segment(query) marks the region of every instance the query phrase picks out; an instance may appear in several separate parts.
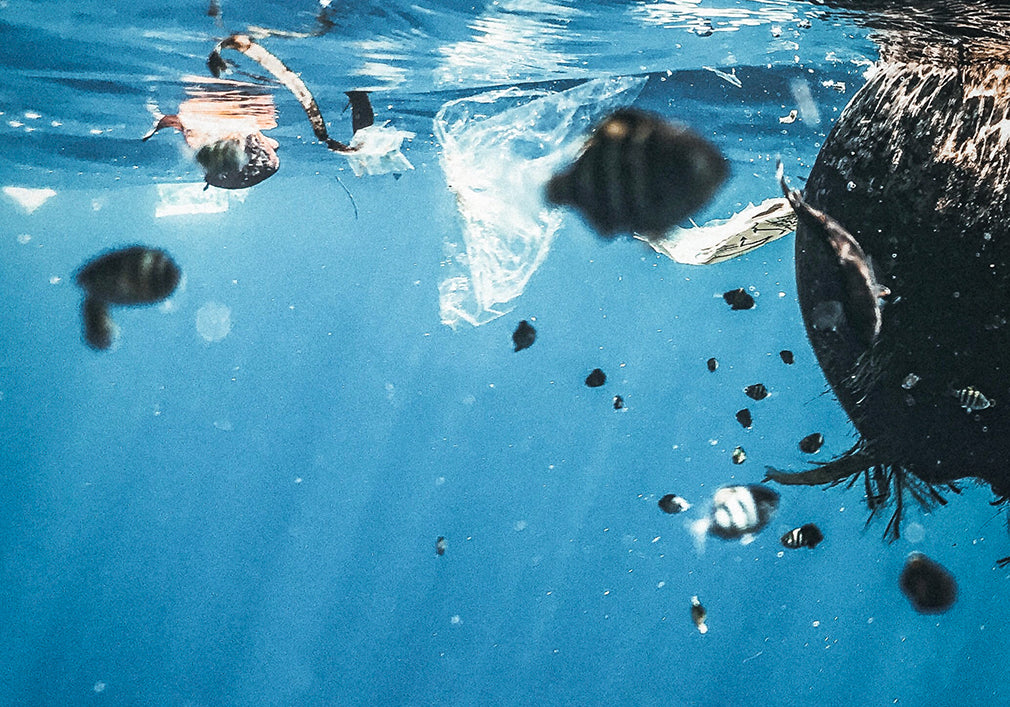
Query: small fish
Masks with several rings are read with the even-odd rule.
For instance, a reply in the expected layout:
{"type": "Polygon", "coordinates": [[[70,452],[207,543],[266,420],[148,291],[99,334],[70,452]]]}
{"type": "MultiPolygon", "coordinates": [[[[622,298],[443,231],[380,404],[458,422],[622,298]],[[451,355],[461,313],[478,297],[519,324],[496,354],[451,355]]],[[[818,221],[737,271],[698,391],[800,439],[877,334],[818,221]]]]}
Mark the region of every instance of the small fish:
{"type": "Polygon", "coordinates": [[[603,386],[606,380],[606,375],[600,368],[594,368],[586,378],[585,381],[586,386],[594,388],[603,386]]]}
{"type": "Polygon", "coordinates": [[[444,536],[438,536],[435,546],[436,554],[440,556],[444,555],[446,548],[446,540],[444,536]]]}
{"type": "Polygon", "coordinates": [[[876,281],[869,259],[855,238],[837,221],[806,203],[798,190],[790,190],[784,178],[784,168],[780,160],[777,167],[777,177],[784,193],[799,218],[807,227],[820,232],[834,251],[846,285],[846,296],[842,306],[847,323],[867,347],[877,339],[882,326],[882,313],[880,299],[890,295],[890,291],[876,281]]]}
{"type": "Polygon", "coordinates": [[[995,561],[996,566],[1002,569],[1007,567],[1010,563],[1010,556],[1006,556],[995,561]]]}
{"type": "Polygon", "coordinates": [[[745,387],[744,391],[746,395],[756,401],[764,400],[769,394],[765,384],[758,383],[745,387]]]}
{"type": "Polygon", "coordinates": [[[623,398],[619,395],[615,395],[613,398],[613,408],[616,410],[621,410],[625,408],[625,404],[623,398]]]}
{"type": "Polygon", "coordinates": [[[735,416],[737,420],[744,428],[748,429],[752,427],[752,417],[749,409],[745,408],[738,411],[735,416]]]}
{"type": "Polygon", "coordinates": [[[76,282],[85,292],[82,314],[85,342],[95,350],[108,350],[118,336],[118,329],[108,312],[108,305],[144,305],[156,303],[168,297],[175,289],[181,277],[179,268],[165,251],[139,246],[133,246],[107,252],[88,262],[76,274],[76,282]]]}
{"type": "Polygon", "coordinates": [[[728,486],[718,489],[713,497],[711,510],[707,522],[707,532],[723,539],[740,539],[758,532],[766,526],[777,509],[780,495],[766,486],[753,484],[752,485],[728,486]]]}
{"type": "Polygon", "coordinates": [[[788,350],[783,350],[779,352],[780,357],[784,364],[788,365],[792,365],[794,362],[794,356],[792,351],[788,350]]]}
{"type": "Polygon", "coordinates": [[[612,113],[597,125],[576,161],[566,170],[552,177],[546,185],[546,198],[550,203],[575,207],[602,237],[611,237],[619,233],[637,232],[655,240],[706,204],[729,175],[728,162],[714,145],[682,125],[668,122],[658,115],[624,107],[612,113]]]}
{"type": "Polygon", "coordinates": [[[528,348],[532,346],[536,337],[536,329],[525,320],[521,320],[512,335],[512,339],[514,346],[514,351],[517,352],[528,348]]]}
{"type": "Polygon", "coordinates": [[[783,546],[790,549],[797,549],[803,547],[811,548],[812,549],[824,539],[823,535],[819,528],[813,523],[807,523],[788,532],[781,537],[780,541],[783,546]]]}
{"type": "Polygon", "coordinates": [[[707,367],[710,372],[715,372],[717,369],[719,364],[716,358],[713,357],[708,359],[706,363],[707,367]]]}
{"type": "Polygon", "coordinates": [[[808,454],[816,454],[821,448],[824,441],[823,435],[820,433],[813,433],[801,439],[798,445],[801,451],[808,454]]]}
{"type": "Polygon", "coordinates": [[[674,494],[666,494],[659,500],[658,505],[665,513],[674,514],[682,512],[689,509],[691,505],[688,501],[674,494]]]}
{"type": "Polygon", "coordinates": [[[783,116],[778,119],[781,124],[789,124],[793,123],[796,119],[798,115],[798,111],[796,109],[792,109],[787,116],[783,116]]]}
{"type": "Polygon", "coordinates": [[[731,457],[733,463],[738,465],[744,463],[747,457],[745,452],[743,448],[738,445],[733,451],[731,457]]]}
{"type": "Polygon", "coordinates": [[[697,595],[691,597],[691,617],[698,630],[702,634],[707,633],[708,629],[706,622],[707,616],[707,611],[701,604],[697,595]]]}
{"type": "Polygon", "coordinates": [[[986,397],[981,391],[969,386],[952,392],[960,405],[966,412],[971,413],[987,409],[995,405],[995,401],[986,397]]]}
{"type": "Polygon", "coordinates": [[[753,297],[742,288],[728,291],[723,294],[723,299],[730,305],[732,310],[748,310],[753,308],[755,303],[753,297]]]}
{"type": "Polygon", "coordinates": [[[910,390],[921,380],[919,376],[913,373],[909,373],[902,382],[901,387],[906,390],[910,390]]]}
{"type": "Polygon", "coordinates": [[[742,83],[735,73],[735,67],[733,67],[729,73],[720,70],[714,67],[708,66],[702,66],[703,69],[709,71],[734,86],[739,88],[742,87],[742,83]]]}
{"type": "Polygon", "coordinates": [[[88,297],[108,304],[121,305],[142,305],[155,303],[168,297],[177,286],[181,275],[179,268],[165,251],[138,245],[107,252],[88,262],[76,273],[76,282],[86,292],[88,297]]]}
{"type": "Polygon", "coordinates": [[[941,565],[919,552],[913,552],[908,555],[899,580],[900,587],[916,611],[922,614],[936,614],[946,612],[957,599],[957,584],[953,576],[941,565]]]}

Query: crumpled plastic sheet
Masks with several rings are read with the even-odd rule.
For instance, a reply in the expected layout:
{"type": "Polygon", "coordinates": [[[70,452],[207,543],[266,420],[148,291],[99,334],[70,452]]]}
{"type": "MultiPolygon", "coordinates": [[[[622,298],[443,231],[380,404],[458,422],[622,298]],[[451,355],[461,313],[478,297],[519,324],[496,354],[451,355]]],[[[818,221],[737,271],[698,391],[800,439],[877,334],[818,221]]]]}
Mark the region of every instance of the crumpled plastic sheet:
{"type": "Polygon", "coordinates": [[[682,264],[701,265],[714,264],[740,256],[795,231],[797,218],[785,197],[768,198],[757,205],[751,204],[728,219],[711,221],[703,225],[690,228],[674,228],[660,239],[652,239],[636,234],[635,237],[648,243],[656,251],[682,264]]]}
{"type": "Polygon", "coordinates": [[[434,133],[442,148],[440,162],[451,190],[455,193],[462,223],[462,245],[457,238],[445,242],[446,257],[442,265],[450,272],[439,286],[441,322],[454,328],[463,321],[477,327],[507,313],[547,254],[562,219],[562,212],[547,205],[543,199],[544,183],[559,169],[575,157],[594,123],[616,108],[632,103],[645,85],[647,76],[634,76],[592,80],[561,92],[513,87],[496,90],[445,103],[434,118],[434,133]]]}
{"type": "Polygon", "coordinates": [[[385,125],[373,125],[358,129],[354,134],[349,144],[350,151],[341,153],[346,157],[355,176],[401,173],[414,169],[412,165],[402,153],[400,148],[404,139],[411,139],[416,135],[412,132],[399,130],[385,125]]]}

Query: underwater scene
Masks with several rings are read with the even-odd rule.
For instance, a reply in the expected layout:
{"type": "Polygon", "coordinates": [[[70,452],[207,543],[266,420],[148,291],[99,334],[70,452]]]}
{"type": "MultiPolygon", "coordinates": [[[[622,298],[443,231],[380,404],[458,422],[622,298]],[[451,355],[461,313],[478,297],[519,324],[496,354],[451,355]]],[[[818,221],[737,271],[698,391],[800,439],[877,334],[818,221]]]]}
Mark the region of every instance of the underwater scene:
{"type": "Polygon", "coordinates": [[[0,87],[0,660],[2,705],[923,705],[1008,704],[1010,429],[1010,4],[999,0],[546,0],[62,2],[0,0],[4,81],[0,87]]]}

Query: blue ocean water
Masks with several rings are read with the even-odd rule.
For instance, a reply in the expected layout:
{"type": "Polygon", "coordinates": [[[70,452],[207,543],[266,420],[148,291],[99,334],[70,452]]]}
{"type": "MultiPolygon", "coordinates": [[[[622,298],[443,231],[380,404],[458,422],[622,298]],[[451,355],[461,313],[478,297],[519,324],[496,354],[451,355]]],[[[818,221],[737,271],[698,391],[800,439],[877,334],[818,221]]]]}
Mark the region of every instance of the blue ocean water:
{"type": "MultiPolygon", "coordinates": [[[[817,461],[843,453],[856,434],[831,394],[806,340],[796,298],[791,235],[724,264],[680,265],[631,239],[606,244],[567,211],[545,257],[516,296],[479,324],[442,322],[439,286],[468,263],[457,256],[471,220],[447,175],[434,121],[445,103],[515,86],[554,96],[585,81],[632,75],[644,79],[633,104],[684,121],[717,143],[731,161],[732,179],[695,220],[721,219],[775,194],[777,156],[800,185],[828,131],[877,54],[857,19],[787,0],[429,2],[233,2],[119,3],[6,0],[0,4],[5,81],[0,88],[0,327],[0,552],[0,703],[15,705],[642,705],[1001,704],[1009,699],[1003,678],[1006,570],[992,569],[1008,541],[987,489],[971,487],[928,515],[912,509],[901,541],[881,541],[887,513],[868,524],[862,489],[782,487],[779,513],[752,544],[709,540],[700,552],[688,528],[722,484],[760,482],[766,465],[800,470],[811,463],[796,441],[818,430],[826,439],[817,461]],[[251,28],[313,91],[335,136],[351,134],[344,90],[370,89],[377,122],[415,133],[402,147],[412,170],[355,177],[347,160],[319,145],[292,94],[275,86],[279,172],[248,191],[203,190],[202,173],[176,133],[141,141],[159,113],[175,111],[218,38],[251,28]],[[133,242],[167,249],[182,267],[185,281],[167,304],[115,311],[122,337],[112,352],[93,352],[82,343],[76,268],[101,251],[133,242]],[[941,616],[916,615],[898,588],[897,576],[910,550],[924,551],[956,574],[960,600],[941,616]],[[804,522],[817,522],[827,539],[814,550],[784,551],[777,538],[804,522]],[[781,122],[797,104],[797,85],[807,89],[820,117],[781,122]],[[516,354],[510,335],[521,318],[538,328],[535,345],[516,354]],[[720,294],[740,286],[755,295],[755,309],[731,312],[720,294]],[[655,503],[673,492],[695,504],[683,515],[665,515],[655,503]],[[689,617],[693,594],[708,609],[708,634],[699,634],[689,617]],[[608,373],[605,386],[590,390],[582,381],[595,366],[608,373]],[[755,403],[742,390],[759,381],[772,395],[755,403]],[[742,406],[754,413],[747,431],[733,417],[742,406]],[[737,445],[747,450],[742,466],[730,461],[737,445]],[[779,350],[793,350],[795,365],[783,365],[779,350]]],[[[573,123],[561,148],[576,146],[584,134],[573,123]]],[[[530,207],[516,198],[503,212],[520,218],[530,207]]]]}

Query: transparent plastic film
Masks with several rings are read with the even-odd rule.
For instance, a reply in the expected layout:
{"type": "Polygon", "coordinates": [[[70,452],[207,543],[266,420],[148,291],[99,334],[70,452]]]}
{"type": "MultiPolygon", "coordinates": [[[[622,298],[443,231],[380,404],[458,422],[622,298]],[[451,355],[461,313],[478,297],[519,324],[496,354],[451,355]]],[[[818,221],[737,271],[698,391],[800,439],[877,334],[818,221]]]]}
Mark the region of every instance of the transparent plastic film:
{"type": "Polygon", "coordinates": [[[462,244],[458,238],[447,239],[444,266],[448,271],[440,286],[440,315],[443,323],[453,327],[464,321],[476,327],[508,312],[548,253],[553,238],[562,222],[563,212],[548,206],[543,199],[544,185],[553,173],[576,156],[593,124],[610,111],[633,102],[646,83],[647,76],[595,79],[564,91],[512,88],[496,90],[445,103],[434,118],[434,133],[441,146],[440,161],[449,186],[457,198],[462,228],[462,244]]]}

